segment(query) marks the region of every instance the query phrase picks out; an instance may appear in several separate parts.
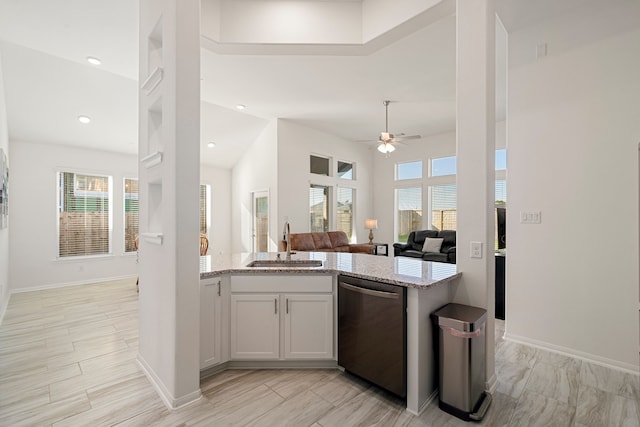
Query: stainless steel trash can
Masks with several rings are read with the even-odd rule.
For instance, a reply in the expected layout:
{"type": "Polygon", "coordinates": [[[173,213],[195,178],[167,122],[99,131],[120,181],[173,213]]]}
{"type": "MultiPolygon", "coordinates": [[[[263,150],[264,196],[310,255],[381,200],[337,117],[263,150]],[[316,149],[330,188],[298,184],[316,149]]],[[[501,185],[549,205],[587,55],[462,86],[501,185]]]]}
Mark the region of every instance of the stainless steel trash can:
{"type": "Polygon", "coordinates": [[[491,401],[491,396],[484,391],[485,381],[485,334],[487,314],[485,309],[459,304],[451,303],[434,312],[433,316],[439,327],[438,341],[439,351],[439,405],[440,409],[466,421],[473,420],[477,421],[483,418],[491,401]]]}

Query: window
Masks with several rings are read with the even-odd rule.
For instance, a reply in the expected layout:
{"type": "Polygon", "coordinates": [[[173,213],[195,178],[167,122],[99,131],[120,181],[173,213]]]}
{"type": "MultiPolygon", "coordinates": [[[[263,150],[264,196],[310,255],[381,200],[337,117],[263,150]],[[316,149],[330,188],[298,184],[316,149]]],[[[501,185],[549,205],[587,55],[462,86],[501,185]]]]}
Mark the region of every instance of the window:
{"type": "Polygon", "coordinates": [[[328,217],[329,211],[328,209],[329,205],[329,187],[325,186],[315,185],[310,186],[309,198],[310,212],[310,232],[324,232],[329,231],[329,221],[328,217]]]}
{"type": "Polygon", "coordinates": [[[500,150],[496,150],[495,161],[495,170],[506,170],[507,166],[506,161],[507,163],[506,154],[506,149],[498,149],[500,150]]]}
{"type": "Polygon", "coordinates": [[[58,197],[58,257],[64,257],[85,256],[107,254],[111,252],[110,244],[111,240],[111,186],[112,178],[108,176],[85,175],[68,172],[57,172],[58,197]]]}
{"type": "Polygon", "coordinates": [[[496,180],[495,185],[495,249],[502,249],[506,247],[506,180],[496,180]]]}
{"type": "Polygon", "coordinates": [[[431,186],[431,228],[437,230],[457,230],[457,184],[445,184],[443,185],[435,185],[431,186]]]}
{"type": "Polygon", "coordinates": [[[396,180],[418,179],[422,178],[422,161],[412,161],[414,162],[396,163],[396,180]]]}
{"type": "Polygon", "coordinates": [[[344,179],[353,180],[354,178],[354,168],[352,163],[338,161],[337,163],[338,167],[338,174],[337,172],[338,177],[344,179]]]}
{"type": "Polygon", "coordinates": [[[353,216],[354,197],[355,189],[344,187],[338,187],[337,192],[337,231],[344,231],[349,239],[351,240],[353,232],[353,216]]]}
{"type": "Polygon", "coordinates": [[[397,216],[396,220],[397,228],[397,242],[406,242],[409,234],[412,231],[422,229],[422,187],[412,187],[396,189],[397,216]]]}
{"type": "Polygon", "coordinates": [[[199,223],[200,225],[200,234],[208,234],[208,226],[210,223],[210,219],[209,215],[210,205],[209,199],[210,195],[210,186],[208,185],[201,184],[199,193],[200,215],[199,223]]]}
{"type": "Polygon", "coordinates": [[[136,251],[135,240],[139,233],[139,201],[138,180],[125,178],[124,181],[124,204],[124,223],[125,227],[124,240],[125,253],[136,251]]]}
{"type": "Polygon", "coordinates": [[[452,156],[448,157],[438,158],[431,159],[431,176],[434,177],[441,176],[456,175],[457,171],[457,161],[456,156],[452,156]]]}
{"type": "Polygon", "coordinates": [[[329,176],[329,158],[322,157],[310,155],[310,173],[326,176],[329,176]]]}

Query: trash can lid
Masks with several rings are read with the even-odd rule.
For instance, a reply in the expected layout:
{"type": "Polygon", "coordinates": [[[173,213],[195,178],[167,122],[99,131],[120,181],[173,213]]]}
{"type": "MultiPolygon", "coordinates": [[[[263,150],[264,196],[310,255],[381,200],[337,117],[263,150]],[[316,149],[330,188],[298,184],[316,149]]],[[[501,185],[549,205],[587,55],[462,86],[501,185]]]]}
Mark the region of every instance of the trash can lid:
{"type": "Polygon", "coordinates": [[[487,313],[485,309],[456,303],[450,303],[435,312],[434,316],[438,318],[438,324],[441,326],[447,326],[463,332],[471,332],[480,329],[486,321],[487,313]]]}

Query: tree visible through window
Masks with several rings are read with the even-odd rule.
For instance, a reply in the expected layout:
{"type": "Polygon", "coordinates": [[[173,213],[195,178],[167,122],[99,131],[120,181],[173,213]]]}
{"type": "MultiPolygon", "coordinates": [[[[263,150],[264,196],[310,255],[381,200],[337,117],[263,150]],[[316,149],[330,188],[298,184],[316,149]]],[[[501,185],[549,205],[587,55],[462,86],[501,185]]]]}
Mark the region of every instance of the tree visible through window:
{"type": "Polygon", "coordinates": [[[111,252],[110,244],[111,240],[111,208],[110,204],[111,192],[111,176],[86,175],[69,172],[57,172],[58,196],[58,257],[85,256],[107,254],[111,252]]]}

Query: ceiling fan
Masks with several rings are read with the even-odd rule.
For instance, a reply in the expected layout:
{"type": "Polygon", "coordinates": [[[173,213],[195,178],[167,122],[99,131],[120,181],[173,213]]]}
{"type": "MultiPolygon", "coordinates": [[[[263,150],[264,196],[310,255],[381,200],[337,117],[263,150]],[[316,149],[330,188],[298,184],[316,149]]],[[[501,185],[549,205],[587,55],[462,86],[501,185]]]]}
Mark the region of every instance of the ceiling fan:
{"type": "Polygon", "coordinates": [[[406,135],[403,133],[393,134],[389,132],[388,127],[388,107],[391,101],[387,100],[383,100],[383,104],[385,107],[385,130],[381,132],[379,137],[376,142],[380,142],[377,148],[381,153],[388,155],[395,150],[394,144],[404,140],[413,139],[419,139],[422,137],[419,135],[406,135]]]}

